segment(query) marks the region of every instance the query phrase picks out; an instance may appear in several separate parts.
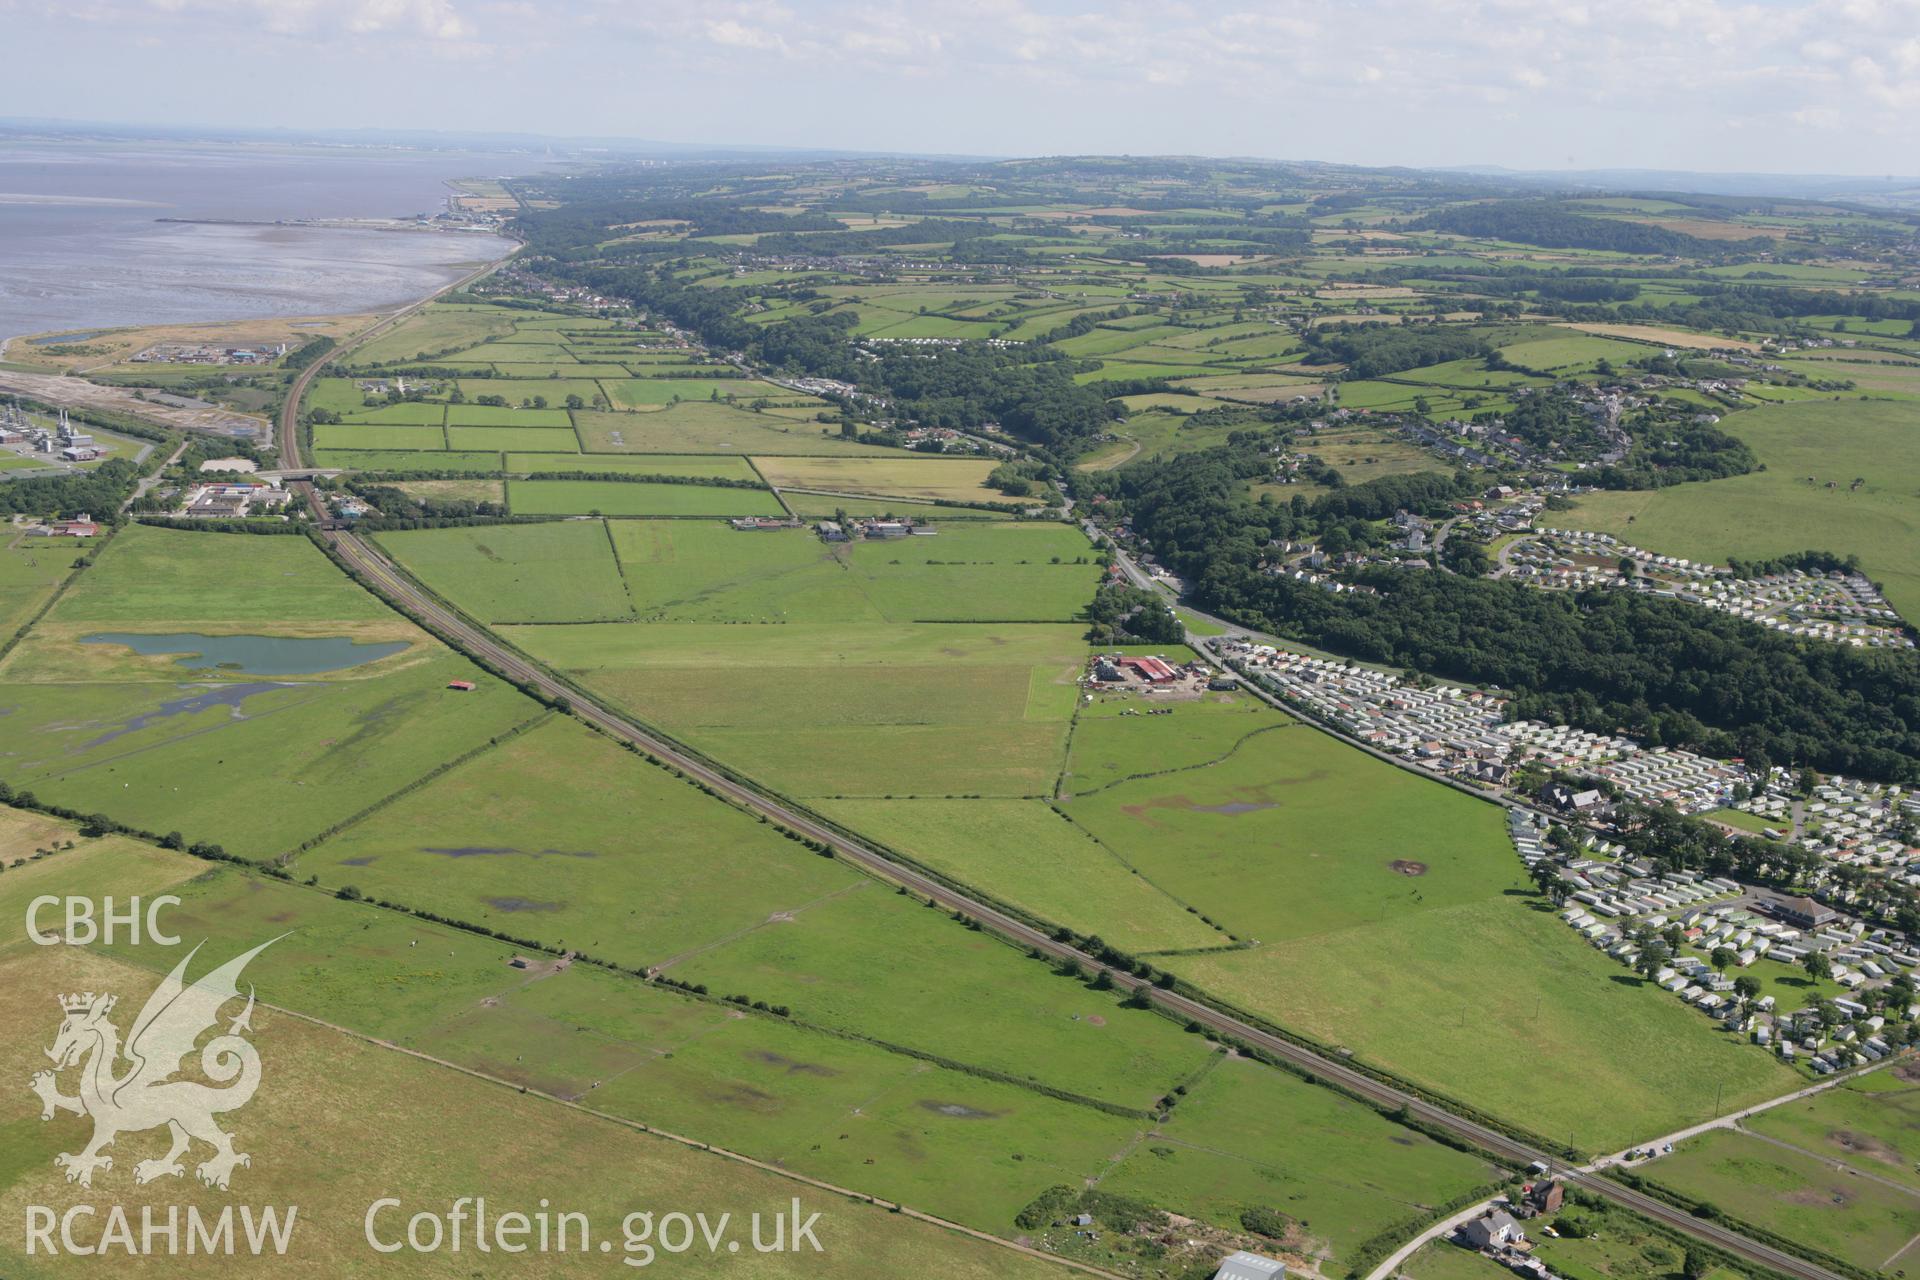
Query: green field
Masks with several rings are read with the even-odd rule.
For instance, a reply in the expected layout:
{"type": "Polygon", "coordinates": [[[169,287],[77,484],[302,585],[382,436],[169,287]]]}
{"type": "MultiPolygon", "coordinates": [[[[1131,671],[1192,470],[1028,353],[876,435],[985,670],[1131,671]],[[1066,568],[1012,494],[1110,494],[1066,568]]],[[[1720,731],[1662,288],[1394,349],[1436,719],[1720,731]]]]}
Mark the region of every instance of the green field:
{"type": "Polygon", "coordinates": [[[3,683],[0,698],[10,726],[7,756],[0,760],[0,774],[15,788],[81,812],[100,812],[143,829],[221,843],[231,853],[253,858],[275,856],[532,715],[535,707],[461,658],[439,650],[386,675],[360,679],[313,680],[287,685],[236,682],[230,691],[188,689],[174,683],[3,683]],[[479,680],[477,692],[462,696],[444,688],[453,678],[479,680]]]}
{"type": "Polygon", "coordinates": [[[1219,946],[1227,941],[1220,932],[1203,924],[1178,901],[1131,871],[1093,839],[1039,800],[970,800],[822,801],[816,807],[850,828],[877,839],[960,882],[1087,934],[1096,932],[1127,951],[1140,952],[1219,946]]]}
{"type": "Polygon", "coordinates": [[[1122,1008],[1111,991],[1095,991],[1083,980],[1062,976],[989,935],[971,931],[920,901],[869,883],[859,891],[830,897],[783,920],[690,955],[669,969],[669,976],[792,1006],[794,1017],[1129,1107],[1144,1108],[1198,1068],[1210,1050],[1207,1042],[1150,1011],[1122,1008]],[[1018,1027],[1018,1035],[981,1035],[982,1026],[1018,1027]]]}
{"type": "Polygon", "coordinates": [[[11,725],[0,777],[49,801],[160,833],[176,831],[252,858],[277,855],[535,713],[535,707],[393,614],[348,579],[307,540],[171,531],[135,525],[119,534],[0,667],[0,700],[11,725]],[[400,652],[313,676],[267,679],[217,667],[189,671],[168,654],[141,656],[120,645],[79,643],[98,631],[179,632],[400,642],[400,652]],[[463,696],[445,687],[453,679],[474,680],[479,688],[463,696]]]}
{"type": "Polygon", "coordinates": [[[77,623],[140,624],[141,630],[166,630],[157,623],[239,622],[384,621],[394,618],[389,608],[348,579],[304,537],[237,538],[137,525],[125,527],[61,600],[52,620],[77,623]]]}
{"type": "Polygon", "coordinates": [[[1920,1190],[1890,1187],[1852,1170],[1838,1171],[1825,1160],[1742,1132],[1715,1130],[1682,1143],[1674,1153],[1655,1162],[1643,1175],[1688,1197],[1712,1205],[1739,1221],[1749,1222],[1868,1270],[1887,1269],[1920,1231],[1920,1190]]]}
{"type": "Polygon", "coordinates": [[[1712,821],[1736,827],[1743,831],[1758,835],[1763,834],[1766,830],[1779,828],[1781,823],[1739,809],[1725,808],[1712,811],[1704,816],[1712,821]]]}
{"type": "MultiPolygon", "coordinates": [[[[282,1005],[559,1097],[587,1099],[598,1110],[688,1133],[806,1172],[941,1212],[987,1230],[1007,1231],[1015,1211],[1047,1185],[1127,1172],[1115,1164],[1136,1147],[1141,1122],[777,1019],[748,1018],[584,965],[553,973],[545,957],[524,972],[507,965],[511,946],[339,899],[319,889],[259,879],[222,867],[179,889],[186,901],[169,916],[176,929],[225,951],[278,932],[287,935],[248,971],[282,1005]]],[[[1232,1104],[1286,1105],[1258,1141],[1261,1181],[1279,1202],[1276,1168],[1296,1171],[1284,1198],[1297,1202],[1316,1193],[1296,1175],[1326,1159],[1330,1136],[1375,1143],[1394,1131],[1371,1111],[1247,1063],[1233,1063],[1232,1104]],[[1311,1125],[1305,1140],[1282,1132],[1291,1122],[1311,1125]]],[[[976,981],[1011,990],[1049,1023],[1059,1015],[1053,988],[1084,990],[1004,957],[998,947],[973,957],[964,946],[938,968],[972,1001],[976,981]]],[[[1414,1195],[1447,1196],[1475,1163],[1404,1134],[1413,1151],[1391,1150],[1392,1168],[1346,1190],[1418,1177],[1433,1184],[1414,1195]]],[[[1144,1039],[1136,1049],[1155,1062],[1166,1052],[1167,1023],[1088,1012],[1084,1034],[1144,1039]]],[[[466,794],[549,787],[549,772],[503,767],[486,779],[468,778],[466,794]]],[[[152,891],[201,865],[149,849],[146,860],[165,877],[120,877],[113,888],[152,891]]],[[[1171,1185],[1157,1199],[1173,1208],[1220,1213],[1220,1188],[1171,1185]]],[[[1196,1108],[1165,1132],[1192,1160],[1213,1158],[1186,1129],[1204,1113],[1196,1108]]],[[[932,925],[907,935],[967,942],[976,936],[931,915],[932,925]]],[[[37,867],[25,889],[58,893],[68,880],[37,867]]],[[[123,945],[119,957],[156,969],[171,957],[123,945]]],[[[47,865],[90,877],[95,869],[77,853],[47,865]]],[[[1187,1104],[1199,1109],[1220,1098],[1211,1082],[1187,1104]]],[[[529,751],[554,756],[555,745],[530,741],[529,751]]],[[[675,880],[708,881],[704,865],[675,880]]],[[[1372,1211],[1389,1221],[1398,1204],[1372,1211]]]]}
{"type": "Polygon", "coordinates": [[[583,951],[631,967],[658,963],[727,935],[763,924],[775,912],[798,912],[860,883],[857,878],[774,833],[772,829],[567,720],[555,720],[484,753],[300,857],[300,875],[317,874],[327,889],[352,884],[364,891],[497,930],[583,951]]]}
{"type": "MultiPolygon", "coordinates": [[[[1612,1206],[1601,1209],[1572,1205],[1550,1218],[1535,1218],[1526,1224],[1536,1258],[1566,1280],[1676,1280],[1684,1275],[1686,1238],[1655,1229],[1647,1219],[1612,1206]]],[[[1704,1280],[1738,1280],[1742,1273],[1723,1266],[1707,1271],[1704,1280]]],[[[1498,1266],[1481,1255],[1467,1255],[1482,1267],[1498,1266]]],[[[1422,1251],[1416,1260],[1424,1259],[1431,1249],[1448,1247],[1436,1244],[1422,1251]]],[[[1414,1280],[1435,1280],[1424,1272],[1414,1272],[1414,1280]]],[[[1463,1273],[1456,1280],[1473,1280],[1463,1273]]],[[[1449,1280],[1444,1272],[1437,1280],[1449,1280]]],[[[1454,1253],[1467,1254],[1456,1246],[1454,1253]]]]}
{"type": "Polygon", "coordinates": [[[836,427],[702,401],[694,401],[648,412],[623,413],[575,411],[572,416],[585,453],[693,453],[900,457],[899,451],[844,440],[836,427]]]}
{"type": "MultiPolygon", "coordinates": [[[[375,472],[455,471],[482,473],[499,472],[503,465],[501,453],[488,451],[437,452],[365,451],[354,448],[330,448],[314,451],[313,462],[317,466],[375,472]]],[[[552,455],[556,462],[562,461],[560,455],[552,455]]]]}
{"type": "Polygon", "coordinates": [[[312,440],[316,451],[355,450],[431,451],[445,449],[447,441],[444,429],[437,425],[376,425],[357,423],[325,424],[312,427],[312,440]]]}
{"type": "Polygon", "coordinates": [[[566,426],[454,425],[446,429],[448,448],[455,450],[483,451],[496,449],[505,452],[572,454],[579,452],[579,440],[574,431],[566,426]]]}
{"type": "MultiPolygon", "coordinates": [[[[1104,693],[1082,708],[1062,791],[1069,797],[1097,792],[1134,778],[1174,776],[1188,770],[1210,768],[1244,751],[1263,762],[1274,731],[1298,726],[1296,720],[1244,694],[1211,694],[1199,701],[1173,704],[1168,715],[1144,722],[1135,714],[1143,704],[1137,696],[1124,693],[1104,693]]],[[[1161,647],[1154,651],[1175,663],[1189,658],[1187,650],[1161,647]]]]}
{"type": "Polygon", "coordinates": [[[89,543],[67,538],[21,539],[0,547],[0,644],[12,637],[51,597],[60,584],[72,571],[74,564],[93,549],[89,543]]]}
{"type": "MultiPolygon", "coordinates": [[[[398,1220],[403,1233],[407,1213],[483,1188],[494,1204],[534,1210],[539,1201],[588,1215],[597,1237],[620,1246],[622,1217],[640,1205],[732,1214],[744,1239],[746,1215],[783,1213],[796,1195],[807,1212],[820,1211],[821,1253],[752,1254],[752,1274],[784,1277],[897,1274],[930,1264],[961,1278],[1058,1274],[1053,1265],[811,1188],[769,1172],[395,1052],[263,1007],[253,1016],[254,1037],[278,1087],[263,1090],[233,1122],[252,1163],[235,1174],[234,1190],[252,1203],[300,1206],[286,1266],[317,1276],[467,1277],[474,1270],[470,1252],[402,1253],[389,1260],[368,1250],[363,1222],[369,1205],[387,1194],[409,1200],[398,1220]]],[[[66,948],[29,948],[0,960],[0,1057],[14,1076],[28,1073],[50,1034],[46,991],[139,989],[152,976],[120,963],[66,948]]],[[[104,1194],[61,1182],[51,1156],[81,1143],[85,1122],[69,1117],[43,1125],[37,1100],[22,1088],[0,1112],[10,1157],[0,1166],[0,1210],[19,1220],[30,1203],[61,1211],[104,1194]]],[[[168,1178],[139,1189],[116,1167],[112,1194],[138,1222],[139,1207],[191,1204],[212,1218],[231,1202],[228,1194],[168,1178]]],[[[594,1250],[496,1257],[487,1274],[514,1276],[606,1275],[609,1255],[594,1250]]],[[[0,1251],[0,1263],[10,1274],[33,1278],[84,1274],[88,1264],[25,1258],[12,1237],[0,1251]]],[[[231,1275],[231,1258],[203,1255],[170,1260],[167,1273],[191,1277],[231,1275]]],[[[742,1273],[727,1253],[696,1252],[673,1260],[681,1271],[742,1273]]],[[[117,1165],[164,1150],[149,1135],[126,1135],[116,1148],[117,1165]]]]}
{"type": "Polygon", "coordinates": [[[1157,885],[1197,906],[1238,935],[1274,943],[1392,920],[1486,898],[1522,878],[1496,809],[1362,754],[1304,724],[1234,706],[1206,711],[1178,705],[1170,717],[1084,717],[1075,734],[1071,781],[1076,790],[1111,776],[1146,775],[1064,800],[1062,809],[1157,885]]]}
{"type": "Polygon", "coordinates": [[[355,362],[367,365],[410,361],[422,356],[448,354],[512,332],[514,327],[514,313],[497,308],[470,308],[436,303],[423,309],[380,337],[357,349],[354,354],[355,362]]]}
{"type": "MultiPolygon", "coordinates": [[[[486,622],[582,622],[638,616],[649,620],[793,622],[1066,621],[1082,613],[1098,574],[1084,535],[1065,525],[982,521],[943,523],[934,536],[827,545],[808,530],[735,531],[722,524],[617,520],[383,534],[383,544],[428,585],[486,622]]],[[[529,513],[524,494],[535,494],[533,511],[592,508],[611,514],[669,514],[677,503],[686,514],[714,512],[702,495],[716,495],[732,511],[778,515],[770,493],[708,486],[580,481],[512,481],[508,491],[519,513],[529,513]]]]}
{"type": "Polygon", "coordinates": [[[1152,883],[1243,939],[1259,939],[1254,949],[1168,959],[1166,965],[1226,1000],[1431,1087],[1519,1122],[1554,1140],[1610,1149],[1710,1111],[1720,1086],[1728,1106],[1781,1092],[1795,1077],[1765,1054],[1716,1034],[1693,1012],[1638,983],[1573,937],[1527,886],[1495,808],[1373,759],[1309,727],[1224,703],[1176,706],[1170,716],[1128,717],[1118,701],[1087,707],[1076,728],[1063,811],[1152,883]],[[1549,1046],[1559,1067],[1546,1078],[1531,1068],[1549,1046]]]}
{"type": "MultiPolygon", "coordinates": [[[[450,427],[490,427],[571,429],[572,424],[568,411],[557,408],[540,409],[516,407],[511,404],[506,407],[471,404],[447,406],[445,419],[450,427]]],[[[502,382],[501,386],[510,387],[516,384],[502,382]]]]}
{"type": "Polygon", "coordinates": [[[1484,1255],[1446,1240],[1436,1240],[1424,1246],[1401,1267],[1400,1274],[1412,1280],[1498,1280],[1511,1274],[1505,1267],[1484,1255]]]}
{"type": "Polygon", "coordinates": [[[1760,558],[1812,548],[1859,556],[1869,576],[1884,584],[1888,601],[1907,618],[1920,617],[1920,521],[1912,497],[1920,488],[1920,420],[1907,405],[1884,402],[1850,401],[1783,405],[1740,412],[1720,424],[1747,443],[1767,469],[1744,476],[1655,490],[1602,492],[1583,496],[1575,510],[1555,515],[1559,527],[1603,530],[1655,552],[1721,563],[1731,556],[1760,558]],[[1857,492],[1850,488],[1855,478],[1866,482],[1857,492]]]}
{"type": "Polygon", "coordinates": [[[1743,1129],[1784,1142],[1825,1160],[1837,1161],[1869,1177],[1894,1181],[1920,1191],[1920,1091],[1910,1067],[1895,1067],[1860,1076],[1810,1097],[1769,1109],[1742,1120],[1743,1129]]]}
{"type": "Polygon", "coordinates": [[[425,425],[437,427],[443,424],[447,407],[439,402],[407,402],[359,408],[341,414],[343,422],[351,424],[406,425],[425,425]]]}
{"type": "Polygon", "coordinates": [[[768,383],[738,379],[641,377],[621,379],[606,379],[601,384],[615,409],[648,408],[684,401],[708,401],[718,399],[786,396],[792,394],[768,383]]]}
{"type": "Polygon", "coordinates": [[[582,683],[755,777],[795,794],[823,796],[1040,796],[1050,792],[1060,767],[1084,651],[1078,626],[952,624],[851,627],[827,622],[795,622],[773,627],[674,623],[508,628],[506,637],[534,656],[570,673],[582,683]]]}
{"type": "Polygon", "coordinates": [[[1167,962],[1169,966],[1220,997],[1429,1087],[1507,1118],[1549,1139],[1589,1150],[1612,1150],[1708,1117],[1718,1103],[1724,1111],[1786,1092],[1801,1079],[1760,1050],[1719,1035],[1694,1011],[1623,973],[1617,963],[1582,944],[1544,904],[1514,883],[1480,901],[1416,914],[1388,925],[1363,925],[1248,951],[1167,962]]]}
{"type": "Polygon", "coordinates": [[[638,616],[649,621],[758,622],[843,619],[848,622],[877,620],[879,616],[844,563],[809,530],[736,531],[719,522],[619,521],[608,526],[638,616]]]}
{"type": "Polygon", "coordinates": [[[1500,1175],[1493,1165],[1398,1127],[1364,1104],[1241,1058],[1221,1061],[1101,1184],[1102,1189],[1182,1208],[1226,1226],[1237,1226],[1243,1210],[1273,1209],[1298,1223],[1315,1256],[1348,1257],[1354,1245],[1399,1222],[1428,1215],[1442,1203],[1500,1175]]]}
{"type": "Polygon", "coordinates": [[[626,618],[633,612],[614,557],[605,522],[599,521],[562,522],[455,529],[401,531],[381,535],[381,545],[443,597],[482,622],[568,622],[626,618]]]}

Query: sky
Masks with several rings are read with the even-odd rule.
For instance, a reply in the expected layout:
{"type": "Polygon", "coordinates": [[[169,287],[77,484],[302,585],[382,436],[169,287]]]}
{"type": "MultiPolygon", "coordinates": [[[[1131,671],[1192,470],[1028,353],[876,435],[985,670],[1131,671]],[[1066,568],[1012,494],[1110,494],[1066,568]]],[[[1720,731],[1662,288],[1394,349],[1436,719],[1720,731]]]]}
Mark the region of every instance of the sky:
{"type": "Polygon", "coordinates": [[[1095,153],[1232,155],[1417,166],[1496,165],[1525,169],[1630,168],[1879,175],[1920,170],[1920,0],[1226,0],[1203,4],[1081,0],[0,0],[0,28],[10,55],[0,86],[0,115],[236,127],[505,131],[677,142],[982,155],[1095,153]]]}

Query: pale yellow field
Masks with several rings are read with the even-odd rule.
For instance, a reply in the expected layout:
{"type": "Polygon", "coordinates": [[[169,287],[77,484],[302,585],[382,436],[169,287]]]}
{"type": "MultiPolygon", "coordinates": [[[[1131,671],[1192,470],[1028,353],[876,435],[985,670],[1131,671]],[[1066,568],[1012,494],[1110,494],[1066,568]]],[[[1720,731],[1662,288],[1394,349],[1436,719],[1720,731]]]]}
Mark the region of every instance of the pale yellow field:
{"type": "Polygon", "coordinates": [[[867,495],[950,501],[1006,501],[1004,496],[984,483],[996,464],[989,460],[904,458],[755,457],[752,463],[771,484],[778,488],[799,488],[867,495]]]}
{"type": "Polygon", "coordinates": [[[399,483],[393,486],[414,497],[453,500],[504,502],[504,482],[498,479],[460,479],[409,481],[399,483]]]}
{"type": "Polygon", "coordinates": [[[1557,322],[1559,326],[1595,335],[1658,343],[1677,348],[1705,350],[1717,348],[1758,351],[1758,345],[1747,341],[1644,325],[1595,323],[1557,322]]]}
{"type": "Polygon", "coordinates": [[[1316,291],[1313,296],[1324,299],[1381,299],[1410,298],[1419,296],[1418,291],[1408,287],[1379,285],[1335,284],[1316,291]]]}
{"type": "Polygon", "coordinates": [[[1784,237],[1792,230],[1786,227],[1735,223],[1706,219],[1639,217],[1624,219],[1706,240],[1739,240],[1784,237]]]}

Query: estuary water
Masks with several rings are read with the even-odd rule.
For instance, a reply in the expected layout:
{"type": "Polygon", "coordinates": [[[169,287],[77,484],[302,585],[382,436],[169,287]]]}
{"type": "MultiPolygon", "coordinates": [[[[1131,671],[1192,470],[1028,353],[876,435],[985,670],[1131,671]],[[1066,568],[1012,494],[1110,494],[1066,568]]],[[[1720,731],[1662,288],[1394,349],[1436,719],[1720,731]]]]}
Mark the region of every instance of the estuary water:
{"type": "Polygon", "coordinates": [[[447,179],[506,175],[539,167],[534,157],[398,150],[0,140],[0,337],[143,324],[348,313],[404,303],[454,279],[470,264],[497,259],[511,250],[511,242],[491,235],[160,222],[162,218],[209,218],[271,223],[280,219],[396,217],[443,211],[447,179]]]}

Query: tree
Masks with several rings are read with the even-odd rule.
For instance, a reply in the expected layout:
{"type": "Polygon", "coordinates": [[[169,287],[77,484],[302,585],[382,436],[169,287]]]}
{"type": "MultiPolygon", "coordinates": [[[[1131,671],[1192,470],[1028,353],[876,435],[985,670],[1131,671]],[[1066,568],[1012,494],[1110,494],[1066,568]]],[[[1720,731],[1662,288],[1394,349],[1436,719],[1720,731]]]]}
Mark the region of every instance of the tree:
{"type": "Polygon", "coordinates": [[[1717,972],[1723,973],[1737,961],[1737,953],[1727,946],[1714,947],[1710,955],[1710,963],[1717,972]]]}
{"type": "Polygon", "coordinates": [[[1828,979],[1831,975],[1832,969],[1831,961],[1824,952],[1811,952],[1803,958],[1802,966],[1806,973],[1816,981],[1828,979]]]}
{"type": "Polygon", "coordinates": [[[1637,956],[1635,962],[1635,969],[1645,977],[1650,979],[1666,965],[1672,953],[1668,945],[1663,940],[1655,939],[1646,943],[1637,956]]]}
{"type": "Polygon", "coordinates": [[[1686,1280],[1703,1280],[1716,1266],[1715,1260],[1698,1248],[1690,1245],[1685,1251],[1682,1267],[1682,1273],[1686,1280]]]}
{"type": "Polygon", "coordinates": [[[1744,1005],[1751,1005],[1758,997],[1762,988],[1758,979],[1750,975],[1743,974],[1734,980],[1734,990],[1736,995],[1744,1005]]]}
{"type": "Polygon", "coordinates": [[[1484,544],[1471,539],[1452,537],[1443,545],[1442,562],[1457,574],[1474,577],[1483,577],[1491,570],[1492,563],[1484,544]]]}

